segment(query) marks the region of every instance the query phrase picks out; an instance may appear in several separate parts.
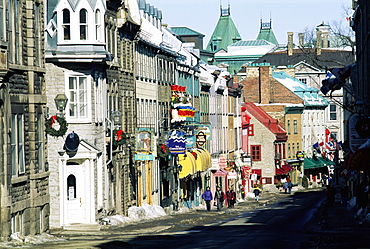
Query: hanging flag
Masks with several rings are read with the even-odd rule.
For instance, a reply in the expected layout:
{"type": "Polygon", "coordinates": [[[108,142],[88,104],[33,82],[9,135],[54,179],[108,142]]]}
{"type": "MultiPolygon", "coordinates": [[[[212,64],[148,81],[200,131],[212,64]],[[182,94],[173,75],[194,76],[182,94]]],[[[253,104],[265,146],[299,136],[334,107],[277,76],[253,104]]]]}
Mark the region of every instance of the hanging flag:
{"type": "Polygon", "coordinates": [[[334,74],[334,76],[342,82],[344,83],[346,79],[350,76],[352,66],[354,65],[352,64],[342,68],[335,68],[329,69],[332,74],[334,74]]]}
{"type": "Polygon", "coordinates": [[[322,82],[322,87],[320,88],[321,92],[325,95],[330,91],[340,90],[344,83],[335,77],[335,75],[330,72],[327,72],[327,74],[325,78],[322,82]]]}
{"type": "Polygon", "coordinates": [[[329,142],[330,134],[330,130],[326,128],[325,131],[325,141],[326,143],[329,142]]]}
{"type": "Polygon", "coordinates": [[[342,143],[343,145],[342,141],[339,141],[337,144],[338,148],[341,149],[342,147],[342,143]]]}
{"type": "Polygon", "coordinates": [[[326,143],[326,148],[329,150],[335,150],[335,142],[333,141],[328,141],[330,142],[326,143]]]}
{"type": "Polygon", "coordinates": [[[313,148],[319,153],[321,153],[320,147],[318,142],[317,141],[314,145],[313,143],[313,148]]]}

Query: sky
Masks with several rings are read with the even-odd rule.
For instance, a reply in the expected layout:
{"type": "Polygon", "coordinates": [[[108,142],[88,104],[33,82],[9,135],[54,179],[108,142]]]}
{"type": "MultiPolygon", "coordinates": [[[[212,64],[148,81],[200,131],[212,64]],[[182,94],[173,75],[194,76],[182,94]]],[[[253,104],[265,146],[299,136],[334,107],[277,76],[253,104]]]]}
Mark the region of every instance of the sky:
{"type": "Polygon", "coordinates": [[[351,8],[352,0],[146,0],[147,3],[162,11],[163,18],[162,22],[172,27],[186,26],[205,35],[203,42],[205,47],[207,45],[220,15],[220,4],[225,8],[230,4],[231,16],[243,40],[256,39],[260,26],[260,21],[269,22],[271,16],[272,23],[272,27],[279,44],[287,44],[287,32],[294,32],[294,39],[298,39],[297,34],[307,28],[312,29],[323,22],[326,23],[342,22],[342,25],[348,26],[346,19],[346,13],[352,13],[351,8]]]}

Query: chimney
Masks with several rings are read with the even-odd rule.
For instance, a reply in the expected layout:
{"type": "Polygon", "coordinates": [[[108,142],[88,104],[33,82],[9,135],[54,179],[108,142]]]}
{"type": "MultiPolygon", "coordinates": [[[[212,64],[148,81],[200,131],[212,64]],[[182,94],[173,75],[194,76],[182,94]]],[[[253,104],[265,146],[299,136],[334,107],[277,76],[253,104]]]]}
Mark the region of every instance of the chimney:
{"type": "Polygon", "coordinates": [[[260,103],[263,104],[269,104],[271,99],[270,93],[271,95],[270,88],[270,66],[260,66],[259,69],[259,73],[260,77],[259,81],[260,93],[260,103]]]}
{"type": "Polygon", "coordinates": [[[293,32],[287,32],[288,36],[288,42],[287,46],[288,50],[288,56],[292,56],[293,54],[293,32]]]}
{"type": "Polygon", "coordinates": [[[322,41],[322,32],[320,31],[316,31],[316,51],[317,55],[321,55],[322,41]]]}
{"type": "Polygon", "coordinates": [[[299,46],[303,48],[304,46],[304,33],[300,33],[298,34],[299,38],[299,46]]]}
{"type": "Polygon", "coordinates": [[[323,46],[321,47],[325,48],[328,48],[329,47],[328,34],[329,36],[328,32],[323,32],[322,35],[323,42],[323,46]]]}

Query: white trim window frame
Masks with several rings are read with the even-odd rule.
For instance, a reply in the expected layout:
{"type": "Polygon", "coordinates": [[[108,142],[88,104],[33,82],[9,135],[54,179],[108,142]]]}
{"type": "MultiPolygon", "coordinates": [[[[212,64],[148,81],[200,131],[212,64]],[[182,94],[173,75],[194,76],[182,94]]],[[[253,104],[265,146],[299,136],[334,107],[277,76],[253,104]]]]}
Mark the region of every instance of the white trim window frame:
{"type": "Polygon", "coordinates": [[[82,73],[72,72],[65,72],[65,85],[66,89],[65,89],[68,100],[66,111],[66,115],[68,122],[75,123],[90,123],[92,119],[92,114],[91,85],[92,79],[91,75],[82,73]]]}
{"type": "Polygon", "coordinates": [[[44,115],[39,113],[37,116],[37,153],[38,171],[39,173],[47,170],[44,166],[45,164],[44,151],[44,138],[43,140],[44,132],[44,125],[43,118],[44,120],[44,115]]]}
{"type": "Polygon", "coordinates": [[[24,174],[25,172],[25,151],[24,144],[25,140],[24,131],[24,115],[22,114],[17,114],[13,113],[11,116],[11,167],[12,177],[16,177],[24,174]]]}

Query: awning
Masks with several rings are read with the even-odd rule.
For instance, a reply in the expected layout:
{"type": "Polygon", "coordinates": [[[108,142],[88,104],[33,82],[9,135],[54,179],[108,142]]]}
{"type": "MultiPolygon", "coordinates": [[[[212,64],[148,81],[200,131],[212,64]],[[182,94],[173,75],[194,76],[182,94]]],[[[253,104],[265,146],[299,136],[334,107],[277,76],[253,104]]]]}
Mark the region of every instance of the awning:
{"type": "Polygon", "coordinates": [[[252,169],[252,174],[257,174],[259,176],[263,175],[262,174],[262,169],[252,169]]]}
{"type": "Polygon", "coordinates": [[[292,166],[288,165],[283,165],[282,168],[283,170],[288,171],[293,171],[294,169],[292,166]]]}
{"type": "Polygon", "coordinates": [[[311,169],[315,168],[326,167],[332,165],[336,164],[335,163],[327,159],[321,158],[323,157],[319,157],[315,159],[313,158],[304,158],[304,169],[311,169]]]}
{"type": "Polygon", "coordinates": [[[189,152],[186,152],[186,154],[180,154],[178,155],[179,163],[182,167],[182,169],[179,173],[179,179],[185,178],[186,176],[191,175],[195,173],[195,170],[196,164],[194,156],[189,152]]]}
{"type": "Polygon", "coordinates": [[[280,168],[276,168],[275,171],[275,175],[287,175],[288,174],[287,171],[283,170],[285,169],[280,168]]]}
{"type": "Polygon", "coordinates": [[[209,168],[211,167],[211,156],[209,152],[205,149],[202,148],[197,150],[200,152],[203,162],[203,171],[205,171],[209,168]]]}
{"type": "Polygon", "coordinates": [[[218,170],[214,173],[215,178],[216,177],[226,177],[228,172],[227,172],[222,169],[218,170]]]}
{"type": "Polygon", "coordinates": [[[192,152],[190,153],[195,153],[196,157],[195,162],[195,170],[196,172],[201,171],[203,171],[203,169],[205,162],[204,157],[199,150],[195,149],[190,151],[192,152]]]}

